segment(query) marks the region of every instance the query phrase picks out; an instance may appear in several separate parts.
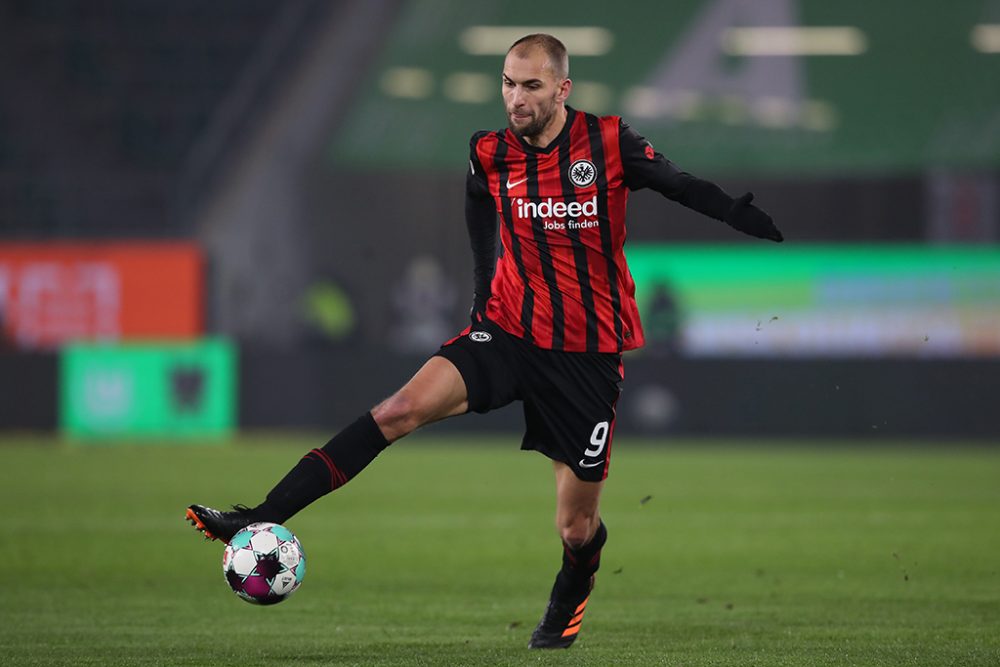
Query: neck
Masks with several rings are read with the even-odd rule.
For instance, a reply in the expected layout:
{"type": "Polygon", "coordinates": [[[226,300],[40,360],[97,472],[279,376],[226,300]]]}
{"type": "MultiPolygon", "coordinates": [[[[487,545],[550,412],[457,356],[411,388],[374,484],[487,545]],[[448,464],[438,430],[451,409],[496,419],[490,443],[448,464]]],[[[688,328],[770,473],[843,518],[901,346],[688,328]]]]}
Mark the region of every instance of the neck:
{"type": "Polygon", "coordinates": [[[547,124],[544,130],[534,137],[524,137],[524,141],[530,145],[539,148],[543,148],[547,146],[557,137],[564,127],[567,117],[567,112],[565,106],[560,106],[557,110],[551,121],[547,124]]]}

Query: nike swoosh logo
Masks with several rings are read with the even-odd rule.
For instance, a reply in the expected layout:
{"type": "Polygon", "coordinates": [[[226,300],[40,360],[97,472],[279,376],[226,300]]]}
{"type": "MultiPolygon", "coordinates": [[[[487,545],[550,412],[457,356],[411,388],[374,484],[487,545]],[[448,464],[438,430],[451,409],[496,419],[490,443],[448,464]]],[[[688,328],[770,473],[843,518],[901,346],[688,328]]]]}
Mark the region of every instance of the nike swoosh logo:
{"type": "Polygon", "coordinates": [[[513,188],[529,179],[525,178],[519,180],[512,183],[509,179],[507,180],[506,185],[507,189],[509,189],[513,188]]]}
{"type": "Polygon", "coordinates": [[[604,459],[593,463],[587,463],[584,459],[580,459],[579,466],[583,468],[592,468],[602,464],[604,461],[604,459]]]}

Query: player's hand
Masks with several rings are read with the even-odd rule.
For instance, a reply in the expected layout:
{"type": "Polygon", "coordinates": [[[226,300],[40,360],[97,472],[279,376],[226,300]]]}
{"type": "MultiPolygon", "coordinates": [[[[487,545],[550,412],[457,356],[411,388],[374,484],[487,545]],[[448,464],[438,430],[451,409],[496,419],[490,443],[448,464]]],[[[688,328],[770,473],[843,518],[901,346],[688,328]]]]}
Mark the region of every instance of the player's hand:
{"type": "Polygon", "coordinates": [[[488,294],[485,295],[475,292],[472,306],[470,310],[470,318],[473,325],[479,324],[487,320],[486,313],[487,307],[487,303],[490,297],[488,294]]]}
{"type": "Polygon", "coordinates": [[[751,203],[755,195],[748,192],[735,200],[726,215],[725,222],[732,227],[749,235],[778,242],[783,242],[783,236],[774,224],[770,215],[751,203]]]}

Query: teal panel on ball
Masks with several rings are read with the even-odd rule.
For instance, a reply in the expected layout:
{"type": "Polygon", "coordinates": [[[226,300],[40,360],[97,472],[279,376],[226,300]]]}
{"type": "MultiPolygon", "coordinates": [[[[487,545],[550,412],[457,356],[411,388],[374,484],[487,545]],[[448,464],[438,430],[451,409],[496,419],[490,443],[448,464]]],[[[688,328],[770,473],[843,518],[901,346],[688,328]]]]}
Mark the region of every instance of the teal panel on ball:
{"type": "Polygon", "coordinates": [[[271,532],[283,542],[294,541],[294,535],[288,529],[281,525],[276,524],[270,528],[271,532]]]}
{"type": "Polygon", "coordinates": [[[248,547],[254,532],[245,529],[236,533],[230,541],[230,545],[234,548],[244,548],[248,547]]]}
{"type": "Polygon", "coordinates": [[[305,573],[306,569],[306,563],[305,558],[303,553],[302,558],[298,564],[295,569],[296,578],[296,582],[300,584],[304,578],[305,573]]]}

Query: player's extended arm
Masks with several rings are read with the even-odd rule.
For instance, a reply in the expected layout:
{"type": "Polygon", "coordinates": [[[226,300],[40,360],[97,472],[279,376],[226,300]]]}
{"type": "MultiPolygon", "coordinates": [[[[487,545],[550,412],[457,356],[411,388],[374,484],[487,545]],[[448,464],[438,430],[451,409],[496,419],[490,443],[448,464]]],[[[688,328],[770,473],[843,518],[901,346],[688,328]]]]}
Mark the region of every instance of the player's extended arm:
{"type": "Polygon", "coordinates": [[[633,190],[648,187],[687,207],[728,224],[734,228],[749,235],[778,242],[783,241],[783,236],[774,224],[770,215],[751,203],[754,195],[749,192],[735,199],[730,196],[716,184],[696,177],[681,170],[661,154],[654,151],[649,143],[626,124],[622,123],[620,130],[620,145],[627,187],[633,190]]]}
{"type": "Polygon", "coordinates": [[[474,290],[473,303],[470,314],[473,325],[486,319],[486,306],[491,294],[491,285],[496,259],[497,225],[495,208],[492,200],[481,179],[481,174],[474,173],[475,167],[470,165],[470,172],[467,177],[465,204],[465,215],[474,261],[474,290]]]}

